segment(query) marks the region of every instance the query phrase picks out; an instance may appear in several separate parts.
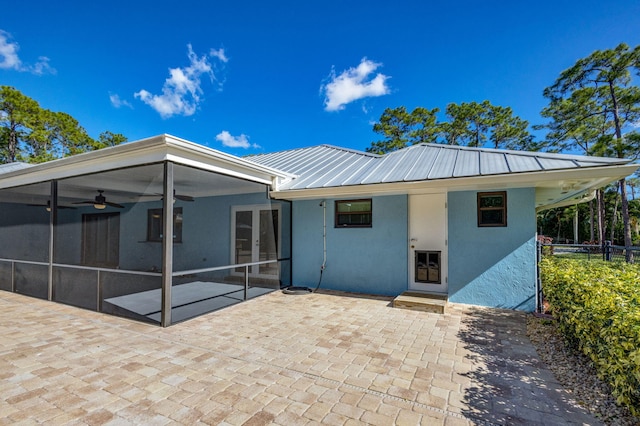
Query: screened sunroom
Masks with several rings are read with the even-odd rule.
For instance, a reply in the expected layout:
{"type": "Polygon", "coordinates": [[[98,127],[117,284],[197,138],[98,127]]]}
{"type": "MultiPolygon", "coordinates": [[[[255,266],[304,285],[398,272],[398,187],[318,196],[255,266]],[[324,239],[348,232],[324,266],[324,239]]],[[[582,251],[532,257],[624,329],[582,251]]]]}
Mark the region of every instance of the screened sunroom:
{"type": "Polygon", "coordinates": [[[0,289],[102,312],[166,326],[288,286],[291,278],[291,207],[289,202],[269,199],[269,191],[279,181],[290,177],[281,172],[170,136],[165,135],[29,167],[14,167],[0,171],[0,289]]]}

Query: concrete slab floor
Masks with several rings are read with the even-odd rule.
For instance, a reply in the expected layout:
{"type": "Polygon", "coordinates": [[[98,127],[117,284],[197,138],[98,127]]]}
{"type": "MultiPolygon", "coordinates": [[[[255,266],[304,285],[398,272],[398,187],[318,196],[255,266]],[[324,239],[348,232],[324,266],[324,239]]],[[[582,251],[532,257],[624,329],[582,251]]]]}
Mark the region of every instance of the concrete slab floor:
{"type": "Polygon", "coordinates": [[[302,296],[272,293],[165,329],[107,315],[0,291],[0,424],[148,425],[187,424],[262,425],[332,424],[417,425],[522,424],[533,425],[601,424],[574,403],[538,358],[525,333],[525,313],[452,304],[445,315],[390,308],[391,299],[326,291],[302,296]]]}

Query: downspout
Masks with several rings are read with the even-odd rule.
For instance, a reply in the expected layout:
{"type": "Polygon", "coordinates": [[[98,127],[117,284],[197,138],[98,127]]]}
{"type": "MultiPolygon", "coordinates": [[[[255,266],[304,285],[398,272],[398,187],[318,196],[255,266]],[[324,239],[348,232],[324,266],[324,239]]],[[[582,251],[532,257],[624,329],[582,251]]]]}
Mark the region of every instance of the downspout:
{"type": "Polygon", "coordinates": [[[327,235],[326,226],[326,201],[322,201],[323,211],[323,262],[321,267],[321,271],[325,271],[324,270],[326,266],[327,254],[327,246],[326,239],[327,235]]]}
{"type": "Polygon", "coordinates": [[[315,293],[319,289],[322,279],[324,271],[326,267],[327,255],[327,249],[326,238],[327,234],[326,229],[326,202],[324,199],[320,204],[323,208],[323,261],[320,270],[320,275],[318,283],[314,291],[315,293]]]}

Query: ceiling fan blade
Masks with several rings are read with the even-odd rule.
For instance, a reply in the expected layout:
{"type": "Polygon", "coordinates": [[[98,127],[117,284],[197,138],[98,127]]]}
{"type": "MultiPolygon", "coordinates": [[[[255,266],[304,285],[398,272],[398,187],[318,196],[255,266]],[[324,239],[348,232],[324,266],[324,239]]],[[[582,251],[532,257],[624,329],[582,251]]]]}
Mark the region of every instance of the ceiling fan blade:
{"type": "Polygon", "coordinates": [[[84,200],[86,201],[73,202],[72,204],[91,204],[91,205],[95,204],[95,201],[91,200],[92,201],[88,200],[84,200]]]}
{"type": "Polygon", "coordinates": [[[187,195],[185,195],[175,194],[174,197],[179,200],[183,201],[192,202],[194,201],[194,197],[187,195]]]}
{"type": "Polygon", "coordinates": [[[106,201],[104,201],[104,205],[105,204],[112,207],[119,208],[124,208],[124,206],[117,203],[106,201]]]}
{"type": "MultiPolygon", "coordinates": [[[[48,202],[45,204],[27,204],[27,206],[44,207],[48,209],[50,209],[51,204],[48,202]]],[[[58,205],[57,208],[60,209],[76,209],[75,207],[60,205],[58,205]]]]}

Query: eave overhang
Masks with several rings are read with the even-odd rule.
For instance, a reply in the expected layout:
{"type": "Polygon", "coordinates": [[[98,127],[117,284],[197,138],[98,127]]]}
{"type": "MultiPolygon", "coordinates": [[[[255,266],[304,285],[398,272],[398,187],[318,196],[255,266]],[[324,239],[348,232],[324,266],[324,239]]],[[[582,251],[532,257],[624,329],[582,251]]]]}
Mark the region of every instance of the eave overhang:
{"type": "Polygon", "coordinates": [[[250,181],[270,185],[272,189],[277,187],[278,182],[291,179],[293,175],[277,170],[169,135],[165,134],[125,144],[55,160],[0,175],[0,189],[101,172],[118,169],[168,161],[250,181]]]}
{"type": "Polygon", "coordinates": [[[461,177],[403,182],[355,185],[307,189],[272,191],[271,196],[276,199],[298,200],[328,198],[357,197],[383,195],[441,193],[457,191],[502,189],[531,187],[536,189],[535,204],[537,211],[557,206],[575,204],[583,199],[583,194],[588,194],[596,189],[634,173],[640,165],[636,164],[618,164],[618,165],[587,167],[572,169],[562,169],[492,175],[461,177]]]}

